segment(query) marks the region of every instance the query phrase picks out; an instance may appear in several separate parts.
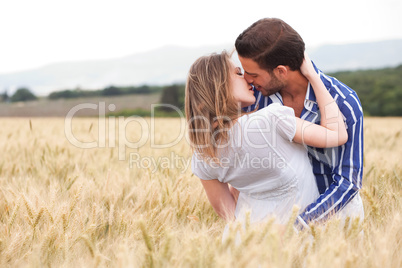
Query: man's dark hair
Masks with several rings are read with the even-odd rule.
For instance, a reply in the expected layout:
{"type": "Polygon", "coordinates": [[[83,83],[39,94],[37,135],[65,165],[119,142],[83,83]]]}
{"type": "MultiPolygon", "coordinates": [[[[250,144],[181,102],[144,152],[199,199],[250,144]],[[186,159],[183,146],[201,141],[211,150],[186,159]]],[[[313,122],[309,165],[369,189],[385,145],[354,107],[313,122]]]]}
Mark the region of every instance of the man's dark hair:
{"type": "Polygon", "coordinates": [[[275,18],[265,18],[254,23],[237,37],[235,44],[236,49],[239,56],[252,59],[259,64],[260,68],[264,69],[270,72],[279,65],[289,66],[290,70],[299,70],[304,58],[305,43],[299,34],[290,26],[282,20],[275,18]]]}

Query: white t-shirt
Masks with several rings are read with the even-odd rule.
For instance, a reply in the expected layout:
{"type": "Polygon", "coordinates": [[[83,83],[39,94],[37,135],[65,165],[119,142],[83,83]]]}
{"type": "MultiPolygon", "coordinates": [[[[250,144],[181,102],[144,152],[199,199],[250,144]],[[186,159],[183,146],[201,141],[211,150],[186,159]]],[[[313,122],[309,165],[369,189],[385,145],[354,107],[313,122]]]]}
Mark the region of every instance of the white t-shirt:
{"type": "Polygon", "coordinates": [[[251,222],[261,221],[270,215],[275,216],[281,223],[286,222],[291,213],[293,205],[298,205],[302,210],[316,199],[319,195],[312,169],[306,150],[303,146],[292,142],[296,129],[296,120],[293,109],[279,104],[272,104],[253,113],[240,117],[230,131],[230,137],[226,147],[218,150],[218,157],[221,163],[207,163],[195,153],[192,159],[192,170],[195,175],[204,180],[217,179],[221,182],[228,183],[240,191],[239,197],[236,209],[236,218],[242,217],[242,211],[251,210],[251,222]]]}

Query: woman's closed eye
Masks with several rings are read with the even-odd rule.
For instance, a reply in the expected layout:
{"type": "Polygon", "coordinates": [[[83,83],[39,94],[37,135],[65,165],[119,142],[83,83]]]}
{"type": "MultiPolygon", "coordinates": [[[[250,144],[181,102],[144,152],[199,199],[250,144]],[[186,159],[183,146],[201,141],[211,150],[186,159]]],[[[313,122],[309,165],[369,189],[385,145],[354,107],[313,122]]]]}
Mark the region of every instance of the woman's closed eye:
{"type": "Polygon", "coordinates": [[[243,76],[243,73],[240,67],[236,67],[235,70],[237,75],[242,76],[243,76]]]}

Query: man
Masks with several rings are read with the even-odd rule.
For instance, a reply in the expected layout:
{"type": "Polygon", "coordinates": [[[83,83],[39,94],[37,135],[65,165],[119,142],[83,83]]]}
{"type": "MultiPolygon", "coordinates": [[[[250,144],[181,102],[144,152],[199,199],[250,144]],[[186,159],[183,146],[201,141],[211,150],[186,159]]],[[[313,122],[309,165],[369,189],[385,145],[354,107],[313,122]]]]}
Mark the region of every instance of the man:
{"type": "MultiPolygon", "coordinates": [[[[237,37],[235,44],[239,58],[244,70],[244,76],[248,83],[253,84],[257,101],[246,110],[251,111],[256,108],[260,109],[274,103],[279,103],[293,108],[296,116],[316,124],[320,124],[320,112],[317,105],[314,93],[307,79],[301,74],[300,69],[304,57],[305,45],[299,34],[281,19],[268,18],[257,21],[237,37]]],[[[324,149],[308,147],[308,152],[319,190],[320,196],[316,201],[308,206],[298,217],[296,221],[296,226],[301,229],[308,228],[308,223],[324,221],[336,213],[363,217],[364,213],[359,193],[362,185],[363,161],[363,114],[360,102],[356,93],[351,89],[334,78],[327,76],[315,67],[327,89],[334,98],[343,114],[348,133],[348,139],[347,143],[339,147],[324,149]]]]}

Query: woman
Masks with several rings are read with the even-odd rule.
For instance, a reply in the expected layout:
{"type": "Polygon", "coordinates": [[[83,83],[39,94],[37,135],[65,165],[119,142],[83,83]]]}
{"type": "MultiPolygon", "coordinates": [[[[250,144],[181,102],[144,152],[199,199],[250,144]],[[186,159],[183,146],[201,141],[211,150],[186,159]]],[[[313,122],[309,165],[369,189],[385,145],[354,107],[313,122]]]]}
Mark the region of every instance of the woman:
{"type": "Polygon", "coordinates": [[[261,110],[246,114],[240,109],[256,102],[251,85],[247,84],[240,69],[234,66],[227,52],[200,57],[191,67],[187,78],[185,107],[187,120],[189,124],[189,137],[194,154],[192,161],[192,172],[200,178],[209,200],[218,215],[227,220],[244,218],[245,211],[250,210],[250,222],[259,222],[270,216],[275,216],[278,223],[283,224],[288,220],[293,206],[298,205],[301,210],[314,201],[319,195],[306,150],[303,144],[321,148],[339,146],[347,141],[347,134],[342,116],[337,105],[325,88],[307,56],[301,68],[302,73],[312,85],[321,113],[321,125],[315,125],[296,117],[292,108],[273,104],[261,110]]]}

